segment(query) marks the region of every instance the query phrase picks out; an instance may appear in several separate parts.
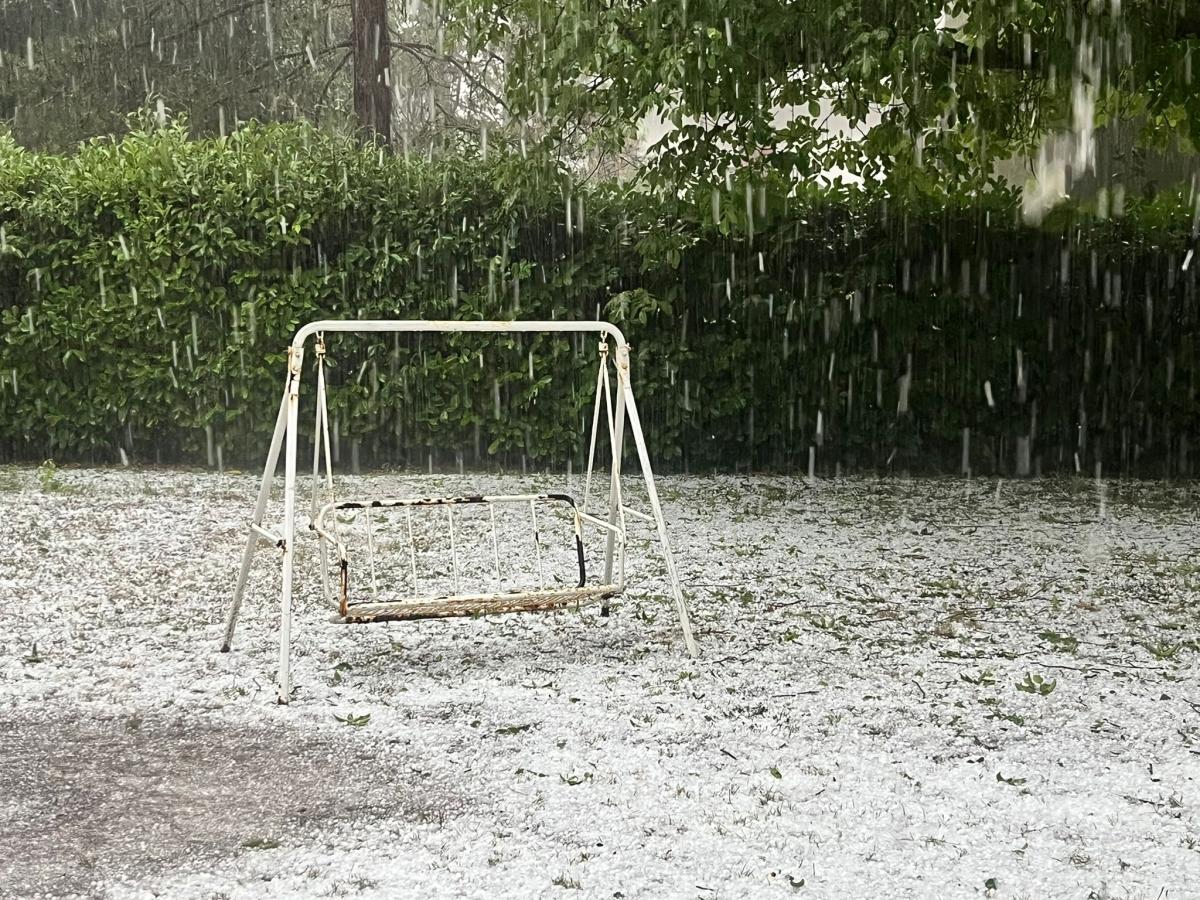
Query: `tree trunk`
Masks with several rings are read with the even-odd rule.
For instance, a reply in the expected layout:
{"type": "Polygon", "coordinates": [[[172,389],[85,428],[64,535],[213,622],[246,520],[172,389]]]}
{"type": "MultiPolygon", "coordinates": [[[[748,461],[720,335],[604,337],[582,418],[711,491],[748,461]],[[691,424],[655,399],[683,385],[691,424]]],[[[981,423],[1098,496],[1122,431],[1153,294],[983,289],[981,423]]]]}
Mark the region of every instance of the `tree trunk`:
{"type": "Polygon", "coordinates": [[[352,0],[352,44],[354,71],[354,108],[364,140],[387,144],[390,140],[392,103],[390,83],[390,49],[387,19],[387,0],[352,0]]]}

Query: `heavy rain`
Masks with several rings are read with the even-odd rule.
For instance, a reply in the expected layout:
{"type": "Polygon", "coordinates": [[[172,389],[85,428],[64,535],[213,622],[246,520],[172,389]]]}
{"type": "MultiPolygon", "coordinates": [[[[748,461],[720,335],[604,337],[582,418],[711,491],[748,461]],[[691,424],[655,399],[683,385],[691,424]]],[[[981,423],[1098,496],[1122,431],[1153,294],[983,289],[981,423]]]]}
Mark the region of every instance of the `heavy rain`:
{"type": "Polygon", "coordinates": [[[1200,264],[1200,91],[1193,81],[1200,3],[1177,0],[0,0],[0,514],[7,545],[0,562],[0,897],[1189,897],[1200,883],[1200,487],[1200,264]]]}

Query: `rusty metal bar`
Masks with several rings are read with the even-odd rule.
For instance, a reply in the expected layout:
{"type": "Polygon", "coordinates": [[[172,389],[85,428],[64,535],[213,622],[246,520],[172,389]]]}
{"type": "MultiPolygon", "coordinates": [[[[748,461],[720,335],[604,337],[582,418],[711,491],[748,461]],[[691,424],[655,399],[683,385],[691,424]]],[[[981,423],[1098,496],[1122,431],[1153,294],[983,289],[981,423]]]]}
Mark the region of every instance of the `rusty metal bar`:
{"type": "MultiPolygon", "coordinates": [[[[532,502],[545,504],[562,503],[574,510],[577,506],[575,500],[570,495],[559,493],[538,493],[534,494],[493,495],[468,495],[438,498],[428,497],[412,497],[381,500],[350,500],[332,501],[321,508],[315,520],[314,529],[320,536],[331,543],[336,543],[336,538],[328,532],[326,521],[335,511],[398,508],[408,508],[472,504],[514,505],[532,502]]],[[[608,529],[617,530],[608,523],[593,516],[581,513],[581,517],[608,529]]]]}
{"type": "Polygon", "coordinates": [[[495,569],[496,583],[498,588],[502,586],[502,579],[499,559],[495,512],[496,507],[493,503],[489,505],[490,522],[492,545],[495,569]]]}
{"type": "Polygon", "coordinates": [[[330,510],[348,510],[372,508],[421,507],[473,504],[509,504],[522,503],[532,500],[541,503],[564,503],[573,507],[577,504],[570,495],[552,492],[530,494],[492,495],[479,494],[441,497],[416,497],[394,498],[383,500],[342,500],[326,504],[318,514],[318,520],[323,519],[330,510]]]}
{"type": "Polygon", "coordinates": [[[455,594],[460,593],[459,578],[458,557],[457,550],[453,514],[454,505],[446,505],[446,511],[449,530],[452,564],[452,572],[455,594]]]}
{"type": "Polygon", "coordinates": [[[347,624],[383,621],[406,621],[420,619],[509,613],[559,609],[607,599],[619,593],[618,586],[601,584],[588,587],[547,588],[534,591],[482,593],[433,598],[406,598],[401,600],[376,603],[365,602],[348,605],[339,620],[347,624]]]}

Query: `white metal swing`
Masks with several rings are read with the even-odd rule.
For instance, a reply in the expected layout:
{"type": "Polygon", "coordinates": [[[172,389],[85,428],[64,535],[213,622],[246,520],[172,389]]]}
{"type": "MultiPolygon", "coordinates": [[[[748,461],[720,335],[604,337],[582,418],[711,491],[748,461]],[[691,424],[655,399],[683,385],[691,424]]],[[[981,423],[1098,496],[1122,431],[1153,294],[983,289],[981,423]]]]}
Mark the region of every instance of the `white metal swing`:
{"type": "Polygon", "coordinates": [[[607,322],[512,321],[330,320],[309,323],[298,331],[289,347],[287,377],[221,648],[230,649],[253,558],[259,543],[266,541],[282,549],[282,577],[278,691],[281,704],[290,697],[291,611],[296,525],[298,400],[304,347],[310,337],[316,336],[316,413],[309,526],[318,539],[323,594],[337,607],[336,622],[355,623],[559,609],[600,601],[606,615],[609,600],[625,588],[626,516],[652,523],[661,548],[687,651],[694,656],[697,652],[670,545],[629,374],[629,346],[619,329],[607,322]],[[582,504],[565,494],[473,495],[442,497],[367,498],[340,500],[334,496],[325,376],[325,333],[599,333],[599,361],[582,504]],[[461,590],[456,511],[467,508],[487,508],[494,570],[493,590],[461,590]],[[420,592],[412,513],[445,509],[452,589],[420,592]],[[528,508],[539,583],[515,587],[504,584],[497,526],[497,509],[528,508]],[[381,598],[378,582],[374,515],[403,510],[406,522],[408,560],[411,577],[408,590],[381,598]],[[577,570],[555,582],[544,579],[538,509],[557,508],[570,524],[577,570]],[[622,451],[626,421],[634,441],[651,510],[649,514],[626,505],[621,486],[622,451]],[[596,457],[598,431],[603,424],[607,428],[611,453],[606,519],[587,512],[596,457]],[[341,516],[361,517],[365,532],[369,599],[359,599],[351,576],[357,564],[349,549],[341,516]],[[263,522],[281,448],[285,456],[284,520],[278,533],[264,527],[263,522]],[[584,550],[585,525],[606,534],[602,575],[588,575],[584,550]],[[330,584],[329,550],[336,554],[337,587],[330,584]],[[615,358],[616,388],[610,383],[610,355],[615,358]],[[323,487],[327,502],[318,505],[323,487]]]}

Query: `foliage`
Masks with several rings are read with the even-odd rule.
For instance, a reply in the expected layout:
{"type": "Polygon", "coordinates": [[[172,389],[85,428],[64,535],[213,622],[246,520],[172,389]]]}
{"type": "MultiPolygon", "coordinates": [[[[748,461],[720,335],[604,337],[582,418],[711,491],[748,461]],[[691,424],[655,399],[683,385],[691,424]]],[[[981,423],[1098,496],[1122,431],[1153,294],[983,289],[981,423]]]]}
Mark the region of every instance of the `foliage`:
{"type": "MultiPolygon", "coordinates": [[[[285,345],[300,322],[325,316],[418,318],[594,315],[597,292],[616,280],[622,264],[636,271],[628,232],[606,231],[587,243],[564,233],[561,175],[497,156],[487,165],[390,157],[306,126],[248,126],[225,140],[189,141],[184,126],[134,131],[118,143],[93,141],[73,157],[35,156],[1,144],[7,163],[0,173],[0,222],[7,248],[0,256],[0,370],[6,374],[0,409],[6,439],[18,446],[47,446],[75,454],[119,445],[135,452],[154,445],[169,456],[199,450],[208,430],[234,459],[256,446],[272,422],[285,345]]],[[[569,374],[575,349],[547,340],[484,343],[466,336],[447,342],[450,352],[436,355],[423,347],[344,342],[333,351],[332,413],[351,440],[399,443],[406,449],[427,447],[434,433],[445,446],[466,446],[479,439],[495,454],[512,450],[541,458],[560,456],[579,441],[572,409],[584,402],[569,374]],[[545,409],[544,427],[528,428],[522,420],[536,406],[545,409]]],[[[597,205],[614,202],[597,192],[597,205]]]]}
{"type": "Polygon", "coordinates": [[[1023,681],[1016,684],[1016,690],[1024,692],[1042,696],[1047,696],[1054,691],[1057,685],[1056,680],[1046,678],[1040,674],[1026,673],[1023,681]]]}
{"type": "Polygon", "coordinates": [[[36,473],[41,490],[45,493],[55,493],[64,491],[66,486],[59,477],[58,468],[53,459],[47,459],[39,466],[36,473]]]}
{"type": "Polygon", "coordinates": [[[470,133],[502,112],[495,58],[466,59],[460,47],[446,43],[434,10],[416,3],[380,16],[389,5],[379,0],[333,4],[294,0],[230,0],[204,3],[187,0],[56,0],[44,3],[0,2],[0,124],[7,124],[25,147],[63,150],[96,135],[125,133],[127,115],[149,104],[167,115],[186,114],[194,135],[228,135],[244,121],[286,121],[301,118],[350,130],[357,124],[353,102],[352,22],[360,9],[370,18],[364,29],[372,60],[382,57],[386,68],[384,96],[395,96],[391,130],[398,146],[421,148],[461,131],[470,133]],[[374,25],[381,25],[380,54],[375,53],[374,25]]]}
{"type": "MultiPolygon", "coordinates": [[[[1004,194],[893,206],[847,188],[793,192],[773,181],[732,181],[728,190],[664,198],[606,182],[577,184],[559,168],[499,152],[480,159],[394,157],[305,125],[250,125],[223,139],[191,140],[185,123],[137,128],[118,142],[89,142],[74,157],[29,153],[0,135],[0,449],[10,458],[207,459],[219,447],[229,463],[258,461],[276,416],[287,342],[301,322],[324,317],[613,318],[632,340],[634,373],[653,452],[672,467],[807,467],[811,447],[817,471],[879,467],[957,471],[963,430],[970,429],[970,466],[977,471],[1012,471],[1019,441],[1028,436],[1035,470],[1188,472],[1200,428],[1196,268],[1184,264],[1192,244],[1192,200],[1185,191],[1128,198],[1122,217],[1103,218],[1088,208],[1058,209],[1036,230],[1020,224],[1013,198],[1004,194]]],[[[581,465],[597,357],[589,341],[460,336],[443,340],[331,339],[331,409],[340,456],[370,462],[451,465],[460,449],[469,465],[581,465]]]]}
{"type": "Polygon", "coordinates": [[[1044,0],[985,3],[968,0],[750,0],[736,4],[713,0],[654,3],[621,0],[449,0],[452,21],[481,49],[504,45],[509,55],[507,94],[513,113],[552,136],[550,146],[582,130],[596,148],[617,149],[633,138],[647,115],[672,125],[658,146],[648,174],[666,190],[718,183],[729,171],[763,177],[767,171],[804,181],[839,167],[895,198],[987,189],[995,185],[996,161],[1029,156],[1045,133],[1072,125],[1074,98],[1087,94],[1096,101],[1099,123],[1129,121],[1148,146],[1180,137],[1194,147],[1200,144],[1200,100],[1191,83],[1191,55],[1200,43],[1200,13],[1182,0],[1068,3],[1044,0]]]}
{"type": "Polygon", "coordinates": [[[212,134],[233,129],[240,118],[286,118],[299,112],[318,115],[331,113],[328,91],[321,90],[346,52],[349,29],[345,12],[328,13],[300,0],[198,4],[181,0],[77,0],[71,3],[0,3],[0,121],[9,120],[16,135],[28,146],[65,148],[94,135],[124,131],[126,114],[159,100],[169,112],[187,110],[194,126],[212,134]]]}

